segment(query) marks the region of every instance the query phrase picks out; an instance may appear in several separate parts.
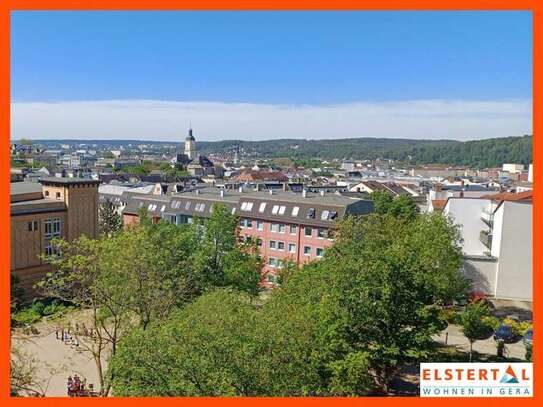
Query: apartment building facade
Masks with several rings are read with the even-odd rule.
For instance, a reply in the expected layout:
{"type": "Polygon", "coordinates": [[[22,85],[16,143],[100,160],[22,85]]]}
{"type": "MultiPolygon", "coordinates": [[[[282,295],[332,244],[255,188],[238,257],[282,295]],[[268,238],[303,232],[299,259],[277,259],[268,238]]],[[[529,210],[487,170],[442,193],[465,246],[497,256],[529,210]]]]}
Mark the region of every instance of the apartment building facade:
{"type": "Polygon", "coordinates": [[[289,260],[298,265],[322,258],[326,248],[333,244],[332,230],[336,221],[346,216],[367,214],[373,212],[373,205],[371,201],[348,197],[335,194],[281,191],[257,191],[240,188],[236,190],[228,190],[216,188],[204,188],[198,190],[159,196],[145,195],[133,195],[123,211],[123,219],[125,226],[139,222],[139,209],[145,208],[154,223],[164,220],[178,225],[192,223],[196,217],[205,218],[210,216],[216,203],[225,205],[231,213],[239,216],[239,239],[254,239],[257,243],[264,262],[263,275],[263,285],[272,286],[277,282],[278,274],[289,260]]]}
{"type": "Polygon", "coordinates": [[[464,273],[473,282],[473,288],[495,298],[525,301],[532,302],[532,294],[532,208],[531,193],[501,193],[477,198],[449,198],[443,211],[446,216],[450,216],[455,223],[461,226],[462,248],[464,255],[464,273]]]}
{"type": "Polygon", "coordinates": [[[18,278],[28,298],[35,295],[34,284],[42,278],[50,270],[50,266],[44,261],[43,256],[53,254],[55,249],[51,244],[53,238],[62,238],[72,240],[84,235],[94,239],[97,234],[98,200],[98,181],[88,179],[66,178],[50,178],[41,178],[38,183],[30,182],[18,182],[10,184],[10,230],[11,236],[10,261],[10,272],[18,278]]]}

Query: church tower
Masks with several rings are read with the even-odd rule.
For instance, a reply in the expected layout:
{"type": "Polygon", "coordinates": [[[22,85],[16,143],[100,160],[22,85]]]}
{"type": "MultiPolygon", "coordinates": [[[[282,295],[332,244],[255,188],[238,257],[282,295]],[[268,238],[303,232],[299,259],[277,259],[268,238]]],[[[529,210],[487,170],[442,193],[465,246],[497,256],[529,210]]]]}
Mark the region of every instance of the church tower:
{"type": "Polygon", "coordinates": [[[196,156],[195,145],[195,137],[194,139],[192,128],[189,128],[189,131],[187,136],[185,139],[185,146],[184,151],[185,155],[191,159],[192,160],[194,160],[196,156]]]}

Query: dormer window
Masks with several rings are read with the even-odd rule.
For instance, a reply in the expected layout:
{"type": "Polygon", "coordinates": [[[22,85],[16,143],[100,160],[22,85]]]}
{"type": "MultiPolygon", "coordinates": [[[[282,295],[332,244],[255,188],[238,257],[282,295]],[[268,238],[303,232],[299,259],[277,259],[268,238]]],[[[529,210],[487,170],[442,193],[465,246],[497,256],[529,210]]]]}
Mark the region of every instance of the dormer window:
{"type": "Polygon", "coordinates": [[[307,218],[311,219],[315,219],[316,213],[316,212],[315,208],[310,208],[308,211],[307,218]]]}

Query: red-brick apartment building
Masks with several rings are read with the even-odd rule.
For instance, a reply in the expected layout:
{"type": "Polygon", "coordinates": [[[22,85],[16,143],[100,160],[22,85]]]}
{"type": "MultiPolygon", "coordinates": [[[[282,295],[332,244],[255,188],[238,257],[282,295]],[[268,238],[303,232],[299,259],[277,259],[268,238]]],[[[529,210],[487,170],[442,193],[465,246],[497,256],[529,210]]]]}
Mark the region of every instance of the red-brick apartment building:
{"type": "Polygon", "coordinates": [[[179,225],[193,222],[194,217],[204,218],[210,216],[214,204],[224,204],[231,212],[239,217],[239,232],[240,238],[250,237],[257,240],[265,265],[263,271],[264,284],[271,287],[276,281],[278,272],[289,259],[298,265],[321,258],[325,249],[334,243],[329,233],[335,221],[349,215],[359,215],[371,213],[374,207],[371,201],[335,194],[299,193],[271,190],[260,191],[241,188],[236,190],[227,190],[216,188],[201,189],[168,195],[132,195],[123,212],[123,218],[125,225],[137,223],[140,208],[145,208],[155,223],[161,219],[179,225]]]}

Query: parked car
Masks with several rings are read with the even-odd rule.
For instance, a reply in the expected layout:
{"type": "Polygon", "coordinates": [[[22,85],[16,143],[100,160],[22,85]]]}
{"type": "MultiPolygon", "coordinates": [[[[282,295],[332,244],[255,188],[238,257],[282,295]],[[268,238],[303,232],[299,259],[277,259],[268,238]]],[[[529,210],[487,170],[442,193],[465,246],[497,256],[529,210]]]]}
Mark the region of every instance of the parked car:
{"type": "Polygon", "coordinates": [[[531,328],[527,330],[523,337],[523,341],[525,345],[532,345],[533,341],[533,329],[531,328]]]}
{"type": "Polygon", "coordinates": [[[497,340],[501,340],[505,343],[511,343],[515,342],[516,338],[511,325],[503,324],[501,324],[495,332],[494,335],[494,340],[499,341],[497,340]]]}

